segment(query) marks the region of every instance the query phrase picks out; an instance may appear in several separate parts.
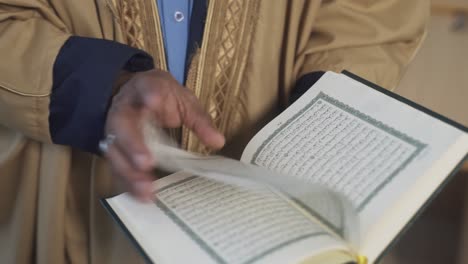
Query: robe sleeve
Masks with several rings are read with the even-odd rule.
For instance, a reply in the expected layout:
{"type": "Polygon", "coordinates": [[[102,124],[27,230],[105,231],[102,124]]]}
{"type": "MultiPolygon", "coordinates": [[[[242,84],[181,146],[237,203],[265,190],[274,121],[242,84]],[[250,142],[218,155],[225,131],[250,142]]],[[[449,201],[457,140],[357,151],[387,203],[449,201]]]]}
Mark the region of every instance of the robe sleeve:
{"type": "Polygon", "coordinates": [[[423,41],[430,12],[430,1],[424,0],[377,0],[373,1],[361,0],[335,0],[333,1],[324,1],[314,20],[314,25],[307,39],[300,40],[296,62],[296,91],[312,84],[306,80],[315,80],[310,75],[318,72],[329,71],[341,72],[343,70],[347,70],[381,86],[393,90],[397,85],[406,67],[412,59],[423,41]]]}
{"type": "Polygon", "coordinates": [[[0,125],[19,132],[35,140],[67,145],[91,152],[97,152],[97,143],[101,137],[108,105],[111,97],[113,84],[122,69],[136,71],[152,68],[152,59],[142,51],[111,41],[73,36],[45,1],[31,0],[26,1],[0,0],[0,121],[0,125]]]}

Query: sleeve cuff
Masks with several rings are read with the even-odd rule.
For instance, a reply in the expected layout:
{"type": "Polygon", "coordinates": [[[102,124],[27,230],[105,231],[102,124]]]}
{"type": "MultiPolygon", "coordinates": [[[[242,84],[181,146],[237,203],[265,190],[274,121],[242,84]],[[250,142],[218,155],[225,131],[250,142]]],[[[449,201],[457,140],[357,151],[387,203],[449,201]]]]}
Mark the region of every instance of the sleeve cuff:
{"type": "Polygon", "coordinates": [[[113,85],[121,70],[125,70],[133,72],[144,71],[154,68],[152,57],[145,52],[116,42],[100,39],[87,38],[74,36],[69,38],[62,47],[55,61],[53,72],[53,85],[49,108],[49,127],[52,140],[55,144],[68,145],[75,148],[94,153],[98,153],[98,142],[103,138],[105,121],[112,94],[113,85]]]}
{"type": "Polygon", "coordinates": [[[306,92],[307,92],[309,88],[315,84],[323,75],[326,72],[322,71],[316,71],[304,75],[298,79],[290,95],[289,103],[291,104],[293,103],[306,92]]]}

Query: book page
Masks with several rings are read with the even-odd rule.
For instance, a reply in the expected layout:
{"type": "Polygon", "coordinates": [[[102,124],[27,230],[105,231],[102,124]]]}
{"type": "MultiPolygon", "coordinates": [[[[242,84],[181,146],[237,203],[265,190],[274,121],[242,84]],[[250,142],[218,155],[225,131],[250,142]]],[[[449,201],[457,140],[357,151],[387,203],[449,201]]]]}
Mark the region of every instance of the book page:
{"type": "Polygon", "coordinates": [[[251,159],[251,163],[290,175],[295,175],[301,178],[305,178],[333,188],[337,191],[346,195],[360,212],[384,184],[401,170],[410,162],[425,148],[425,144],[379,122],[353,109],[321,91],[305,108],[289,121],[273,132],[265,142],[256,150],[251,159]]]}
{"type": "MultiPolygon", "coordinates": [[[[405,192],[411,190],[417,179],[461,137],[464,133],[411,107],[343,75],[328,72],[305,94],[301,98],[265,127],[253,138],[244,151],[242,160],[277,171],[283,174],[293,176],[326,186],[345,195],[352,203],[359,213],[361,233],[364,239],[373,225],[379,222],[381,215],[405,192]]],[[[464,154],[460,152],[456,158],[460,160],[464,154]]]]}
{"type": "Polygon", "coordinates": [[[156,182],[155,202],[150,206],[131,202],[132,198],[125,194],[108,200],[109,203],[151,259],[158,263],[294,263],[318,253],[336,250],[348,250],[346,245],[328,234],[324,229],[305,213],[291,204],[287,199],[263,186],[253,185],[249,188],[242,188],[201,177],[197,177],[182,173],[177,173],[156,182]],[[176,248],[180,253],[173,252],[176,248]]]}
{"type": "Polygon", "coordinates": [[[269,186],[283,195],[287,197],[308,214],[319,220],[328,230],[346,241],[358,243],[359,237],[357,213],[345,197],[323,186],[318,185],[296,178],[289,177],[261,167],[220,156],[203,156],[185,151],[156,141],[149,141],[148,145],[152,152],[158,159],[161,168],[168,171],[183,171],[217,181],[239,186],[240,187],[250,186],[254,183],[264,186],[269,186]]]}

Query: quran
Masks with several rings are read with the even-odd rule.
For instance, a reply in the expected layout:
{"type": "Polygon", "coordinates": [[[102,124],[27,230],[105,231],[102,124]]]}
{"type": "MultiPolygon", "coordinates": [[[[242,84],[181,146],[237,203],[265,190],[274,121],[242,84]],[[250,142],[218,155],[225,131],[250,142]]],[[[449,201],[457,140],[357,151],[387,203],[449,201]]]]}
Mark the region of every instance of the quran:
{"type": "Polygon", "coordinates": [[[305,263],[376,263],[467,158],[468,149],[468,129],[459,124],[346,71],[342,73],[327,72],[300,98],[258,132],[247,145],[240,161],[210,156],[204,157],[156,144],[153,148],[160,163],[177,172],[154,182],[155,197],[153,203],[140,203],[126,193],[103,200],[103,204],[149,263],[305,263]]]}

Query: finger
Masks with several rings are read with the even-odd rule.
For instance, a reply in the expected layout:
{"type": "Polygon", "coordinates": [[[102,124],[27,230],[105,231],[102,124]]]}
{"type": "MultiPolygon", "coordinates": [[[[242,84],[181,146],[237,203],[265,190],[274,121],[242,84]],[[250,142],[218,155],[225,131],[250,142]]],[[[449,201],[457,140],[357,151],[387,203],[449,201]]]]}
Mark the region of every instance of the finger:
{"type": "Polygon", "coordinates": [[[185,100],[186,106],[180,111],[184,114],[182,118],[184,125],[194,132],[196,136],[200,139],[202,143],[209,147],[216,149],[222,148],[225,143],[225,139],[223,135],[213,126],[211,118],[203,109],[197,100],[192,99],[195,96],[189,95],[190,99],[185,100]]]}
{"type": "Polygon", "coordinates": [[[155,165],[154,158],[145,144],[142,127],[143,111],[135,109],[129,106],[120,109],[119,113],[112,116],[111,125],[109,130],[116,136],[114,143],[117,147],[130,161],[132,165],[142,171],[150,171],[155,165]]]}
{"type": "Polygon", "coordinates": [[[180,86],[176,81],[169,78],[163,73],[156,73],[156,72],[134,84],[134,90],[136,91],[134,100],[143,102],[144,105],[149,109],[155,111],[159,111],[162,105],[165,105],[167,99],[174,90],[180,86]]]}
{"type": "Polygon", "coordinates": [[[223,147],[225,143],[225,139],[223,135],[213,126],[211,120],[203,119],[199,119],[199,120],[194,122],[192,127],[191,129],[200,140],[202,143],[211,148],[215,149],[219,149],[223,147]]]}
{"type": "Polygon", "coordinates": [[[160,111],[156,115],[157,120],[159,121],[162,126],[169,128],[176,128],[181,126],[182,124],[181,113],[179,105],[180,103],[176,96],[171,96],[169,97],[168,97],[160,111]]]}
{"type": "Polygon", "coordinates": [[[201,141],[201,142],[209,147],[217,149],[221,148],[224,144],[225,140],[223,135],[217,130],[213,126],[210,118],[203,109],[194,95],[175,81],[168,73],[160,72],[154,72],[150,77],[139,83],[135,84],[135,87],[146,108],[152,112],[154,116],[161,126],[172,128],[181,126],[183,124],[193,131],[201,141]]]}
{"type": "Polygon", "coordinates": [[[182,122],[179,107],[181,99],[178,91],[182,91],[183,87],[181,86],[175,81],[173,82],[163,81],[158,83],[158,87],[152,87],[146,90],[146,94],[144,96],[145,105],[148,110],[152,111],[153,115],[161,126],[169,128],[176,128],[181,126],[182,122]]]}
{"type": "Polygon", "coordinates": [[[130,163],[123,154],[115,145],[111,145],[108,151],[105,155],[110,163],[113,175],[124,182],[130,193],[139,199],[143,201],[150,201],[152,198],[152,178],[150,174],[143,172],[137,170],[132,167],[130,163]]]}
{"type": "Polygon", "coordinates": [[[136,102],[135,105],[138,106],[141,101],[145,111],[150,112],[152,117],[158,122],[158,125],[169,128],[173,128],[180,127],[182,124],[178,109],[178,91],[184,88],[178,84],[177,81],[165,78],[147,78],[146,80],[134,85],[134,94],[132,100],[136,102]]]}

